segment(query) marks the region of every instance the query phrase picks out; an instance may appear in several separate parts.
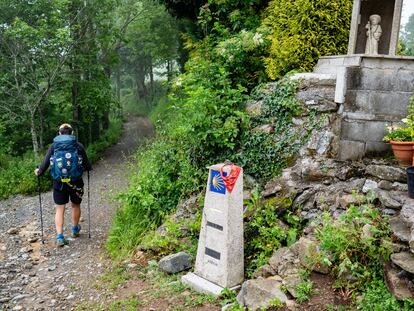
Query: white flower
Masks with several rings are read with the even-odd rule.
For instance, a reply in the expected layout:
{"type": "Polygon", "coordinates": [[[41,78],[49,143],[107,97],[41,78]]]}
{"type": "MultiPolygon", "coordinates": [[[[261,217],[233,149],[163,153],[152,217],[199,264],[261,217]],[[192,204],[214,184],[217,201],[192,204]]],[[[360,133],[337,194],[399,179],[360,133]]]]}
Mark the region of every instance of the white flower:
{"type": "Polygon", "coordinates": [[[262,34],[258,33],[255,33],[255,34],[253,38],[253,43],[257,46],[261,45],[264,42],[262,34]]]}
{"type": "Polygon", "coordinates": [[[404,123],[408,123],[409,120],[407,118],[403,118],[401,121],[404,123]]]}

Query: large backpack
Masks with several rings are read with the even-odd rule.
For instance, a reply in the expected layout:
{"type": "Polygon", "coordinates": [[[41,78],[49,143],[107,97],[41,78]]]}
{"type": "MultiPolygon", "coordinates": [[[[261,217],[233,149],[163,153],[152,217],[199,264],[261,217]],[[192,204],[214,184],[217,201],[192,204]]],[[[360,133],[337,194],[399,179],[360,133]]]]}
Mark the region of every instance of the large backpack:
{"type": "Polygon", "coordinates": [[[83,171],[82,160],[83,162],[82,156],[78,153],[79,149],[77,141],[75,136],[69,135],[60,135],[55,137],[53,141],[54,149],[54,153],[50,160],[51,168],[51,175],[53,179],[58,181],[67,182],[79,179],[82,177],[83,171]]]}

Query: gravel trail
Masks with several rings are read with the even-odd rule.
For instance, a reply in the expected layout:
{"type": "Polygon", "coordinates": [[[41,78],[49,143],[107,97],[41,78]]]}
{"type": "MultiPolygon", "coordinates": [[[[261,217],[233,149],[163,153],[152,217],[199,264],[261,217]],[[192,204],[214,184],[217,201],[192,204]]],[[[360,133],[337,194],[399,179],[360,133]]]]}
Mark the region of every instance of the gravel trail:
{"type": "MultiPolygon", "coordinates": [[[[69,239],[69,245],[59,249],[55,246],[54,212],[52,192],[42,193],[45,234],[45,244],[41,245],[40,238],[39,207],[38,196],[15,196],[0,202],[0,310],[75,310],[77,305],[83,302],[91,303],[100,301],[104,293],[93,287],[93,280],[104,272],[105,264],[104,245],[117,204],[113,199],[113,195],[127,186],[129,156],[146,137],[152,135],[153,127],[146,118],[134,118],[124,124],[124,133],[119,143],[105,151],[101,161],[94,165],[94,169],[91,173],[91,232],[92,238],[88,240],[88,224],[87,220],[86,189],[82,211],[81,223],[82,227],[81,236],[77,239],[69,239]]],[[[70,237],[70,207],[67,206],[65,216],[65,236],[70,237]]]]}

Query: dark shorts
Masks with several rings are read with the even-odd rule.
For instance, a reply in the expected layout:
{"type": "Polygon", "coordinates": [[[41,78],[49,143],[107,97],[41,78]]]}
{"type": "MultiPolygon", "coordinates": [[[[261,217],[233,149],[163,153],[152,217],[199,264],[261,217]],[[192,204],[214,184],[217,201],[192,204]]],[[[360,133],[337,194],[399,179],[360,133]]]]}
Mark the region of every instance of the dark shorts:
{"type": "Polygon", "coordinates": [[[82,198],[84,193],[84,183],[82,179],[75,181],[71,181],[70,183],[54,182],[53,187],[53,197],[55,204],[59,205],[63,205],[68,203],[70,198],[71,203],[79,204],[82,202],[82,198]]]}

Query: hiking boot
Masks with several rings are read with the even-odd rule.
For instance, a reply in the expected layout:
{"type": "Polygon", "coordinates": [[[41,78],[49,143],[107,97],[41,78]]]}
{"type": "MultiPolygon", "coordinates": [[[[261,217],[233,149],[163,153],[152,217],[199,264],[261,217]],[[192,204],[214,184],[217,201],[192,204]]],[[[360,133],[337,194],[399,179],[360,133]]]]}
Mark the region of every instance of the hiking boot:
{"type": "Polygon", "coordinates": [[[63,233],[62,235],[58,235],[57,237],[56,244],[58,247],[62,247],[69,244],[69,242],[64,238],[63,233]]]}
{"type": "Polygon", "coordinates": [[[81,228],[81,226],[82,225],[78,224],[77,225],[72,227],[72,237],[75,238],[79,237],[81,228]]]}

